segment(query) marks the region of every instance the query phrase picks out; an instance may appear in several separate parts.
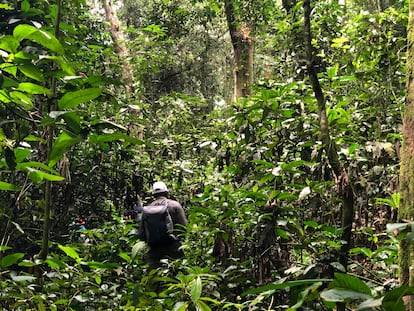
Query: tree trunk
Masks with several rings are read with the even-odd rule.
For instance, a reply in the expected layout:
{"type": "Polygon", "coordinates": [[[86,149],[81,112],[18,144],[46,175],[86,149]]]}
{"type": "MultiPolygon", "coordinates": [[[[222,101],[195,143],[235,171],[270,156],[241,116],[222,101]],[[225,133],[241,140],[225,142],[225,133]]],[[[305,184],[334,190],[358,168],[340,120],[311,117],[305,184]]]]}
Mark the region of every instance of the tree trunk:
{"type": "Polygon", "coordinates": [[[233,47],[233,68],[234,90],[234,100],[240,98],[249,96],[251,87],[253,83],[253,77],[254,73],[253,62],[254,50],[253,39],[251,36],[251,29],[248,23],[242,22],[236,10],[232,0],[225,0],[225,10],[228,26],[233,47]]]}
{"type": "MultiPolygon", "coordinates": [[[[401,150],[401,164],[399,189],[400,195],[399,221],[414,221],[414,128],[414,0],[410,0],[409,7],[409,18],[407,30],[407,41],[408,45],[406,69],[406,83],[407,93],[405,107],[403,117],[403,142],[401,150]]],[[[414,261],[413,246],[404,239],[400,243],[399,267],[400,271],[400,281],[401,285],[414,285],[414,278],[413,271],[409,268],[414,266],[414,261]]],[[[414,295],[407,298],[406,303],[412,311],[414,310],[414,295]]]]}
{"type": "Polygon", "coordinates": [[[123,69],[122,73],[122,77],[124,81],[126,89],[127,95],[129,97],[133,95],[135,90],[134,87],[134,73],[131,65],[128,59],[129,55],[123,31],[121,25],[119,21],[116,13],[113,8],[110,0],[102,0],[106,16],[106,18],[110,25],[110,33],[114,44],[115,50],[119,57],[123,69]]]}
{"type": "MultiPolygon", "coordinates": [[[[52,193],[52,181],[46,179],[45,183],[44,194],[44,208],[43,223],[42,244],[41,249],[38,255],[39,259],[45,260],[49,252],[49,245],[51,222],[51,215],[53,206],[52,193]]],[[[47,114],[51,111],[56,110],[56,96],[57,90],[56,85],[56,81],[55,77],[52,77],[50,86],[52,93],[52,95],[46,103],[47,107],[43,109],[47,114]]],[[[47,162],[49,162],[49,157],[52,149],[54,137],[55,128],[53,124],[52,124],[47,127],[45,132],[46,140],[46,146],[47,162]]],[[[56,18],[54,34],[56,38],[59,38],[61,14],[61,8],[62,4],[61,0],[57,0],[57,18],[56,18]]],[[[52,65],[56,67],[56,64],[52,65]]]]}
{"type": "MultiPolygon", "coordinates": [[[[311,41],[312,40],[310,23],[311,5],[310,0],[304,0],[303,4],[304,12],[304,27],[305,43],[307,67],[310,81],[315,94],[316,99],[318,103],[318,107],[321,139],[330,165],[336,178],[337,190],[342,199],[343,203],[341,211],[341,223],[343,228],[342,239],[344,243],[341,248],[339,256],[339,261],[347,270],[348,259],[348,255],[350,247],[352,235],[352,227],[354,211],[354,194],[350,183],[348,174],[339,160],[337,149],[335,142],[331,140],[326,110],[326,101],[320,84],[318,78],[314,62],[314,58],[311,41]]],[[[345,304],[338,304],[337,310],[345,310],[345,304]]]]}

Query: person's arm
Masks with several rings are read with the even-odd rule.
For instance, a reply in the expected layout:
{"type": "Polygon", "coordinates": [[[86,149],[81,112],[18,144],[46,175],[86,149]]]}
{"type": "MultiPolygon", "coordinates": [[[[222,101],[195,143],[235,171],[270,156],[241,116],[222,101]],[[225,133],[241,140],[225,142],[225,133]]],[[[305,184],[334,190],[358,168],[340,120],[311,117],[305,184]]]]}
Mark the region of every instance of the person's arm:
{"type": "Polygon", "coordinates": [[[188,221],[184,210],[181,206],[181,205],[177,203],[171,210],[171,214],[174,225],[174,235],[178,237],[181,233],[185,232],[185,228],[188,224],[188,221]]]}

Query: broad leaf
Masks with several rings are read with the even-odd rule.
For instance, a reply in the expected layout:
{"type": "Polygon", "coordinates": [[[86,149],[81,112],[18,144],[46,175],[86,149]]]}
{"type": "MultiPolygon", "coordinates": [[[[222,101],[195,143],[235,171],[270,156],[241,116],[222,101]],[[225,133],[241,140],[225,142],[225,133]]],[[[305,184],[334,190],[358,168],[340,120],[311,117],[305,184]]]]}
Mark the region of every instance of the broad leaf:
{"type": "Polygon", "coordinates": [[[59,109],[72,109],[78,106],[79,104],[87,102],[96,98],[101,95],[103,89],[99,88],[87,88],[89,89],[84,89],[76,91],[66,93],[62,97],[58,102],[58,105],[59,109]]]}
{"type": "Polygon", "coordinates": [[[56,37],[52,34],[46,31],[27,24],[24,24],[16,26],[13,32],[13,36],[20,41],[24,39],[28,39],[33,41],[54,52],[60,54],[64,54],[64,49],[56,37]]]}
{"type": "Polygon", "coordinates": [[[18,261],[24,257],[24,253],[15,253],[7,255],[0,260],[0,267],[5,268],[6,268],[14,264],[18,261]]]}
{"type": "Polygon", "coordinates": [[[357,300],[362,299],[366,300],[372,298],[372,296],[366,294],[351,290],[345,289],[329,289],[329,290],[322,291],[321,296],[324,300],[332,302],[343,302],[351,300],[357,300]]]}
{"type": "Polygon", "coordinates": [[[13,91],[9,93],[10,98],[17,104],[20,106],[21,106],[26,109],[32,109],[34,106],[30,97],[29,97],[25,94],[21,92],[15,91],[13,91]]]}
{"type": "Polygon", "coordinates": [[[414,294],[414,286],[407,286],[406,285],[395,288],[387,293],[385,295],[382,300],[382,309],[386,311],[404,311],[405,309],[403,298],[405,296],[414,294]]]}
{"type": "Polygon", "coordinates": [[[371,296],[371,290],[365,282],[354,276],[348,274],[342,273],[335,273],[335,277],[333,282],[330,284],[330,288],[337,288],[354,291],[370,296],[371,296]]]}
{"type": "Polygon", "coordinates": [[[42,72],[35,66],[30,64],[25,64],[27,65],[22,65],[18,66],[18,69],[26,76],[30,78],[40,82],[44,82],[44,77],[42,72]]]}
{"type": "Polygon", "coordinates": [[[23,82],[25,83],[20,83],[17,89],[17,90],[26,92],[32,94],[41,94],[50,95],[51,93],[52,92],[48,89],[40,85],[34,84],[35,83],[23,82]]]}
{"type": "Polygon", "coordinates": [[[76,250],[73,248],[69,246],[64,246],[59,244],[58,246],[65,254],[73,259],[80,261],[80,257],[76,250]]]}
{"type": "Polygon", "coordinates": [[[81,141],[81,138],[78,136],[72,136],[70,135],[66,132],[62,132],[62,134],[57,138],[52,147],[52,150],[50,154],[48,166],[52,167],[56,164],[63,155],[66,152],[74,145],[81,141]]]}

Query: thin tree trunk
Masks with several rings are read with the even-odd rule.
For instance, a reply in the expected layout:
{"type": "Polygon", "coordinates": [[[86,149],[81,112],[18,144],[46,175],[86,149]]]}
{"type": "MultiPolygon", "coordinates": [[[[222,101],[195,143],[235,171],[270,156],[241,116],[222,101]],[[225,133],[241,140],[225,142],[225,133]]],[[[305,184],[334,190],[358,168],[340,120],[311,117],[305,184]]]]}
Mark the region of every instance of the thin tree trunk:
{"type": "MultiPolygon", "coordinates": [[[[414,0],[410,0],[409,5],[409,18],[407,30],[407,39],[408,45],[406,69],[406,85],[407,93],[403,119],[403,127],[402,131],[403,137],[403,142],[401,150],[401,162],[399,190],[400,194],[400,203],[398,216],[400,221],[414,221],[414,129],[414,0]]],[[[404,239],[400,243],[399,265],[400,279],[401,285],[414,285],[414,277],[412,269],[409,268],[414,266],[414,261],[413,246],[404,239]]],[[[414,296],[409,296],[405,302],[411,311],[414,311],[414,296]]]]}
{"type": "MultiPolygon", "coordinates": [[[[318,106],[321,139],[325,149],[326,154],[335,176],[338,192],[342,198],[343,204],[341,211],[341,221],[343,229],[342,239],[344,243],[340,250],[339,261],[347,270],[348,260],[348,255],[350,247],[352,235],[352,228],[354,209],[354,194],[346,171],[339,160],[339,158],[335,143],[331,140],[326,110],[326,102],[317,74],[314,62],[314,58],[311,41],[312,36],[310,24],[311,4],[310,0],[304,0],[303,4],[304,12],[304,29],[307,66],[310,82],[314,91],[318,106]]],[[[344,304],[338,304],[338,310],[345,310],[344,304]]]]}
{"type": "Polygon", "coordinates": [[[253,82],[254,66],[253,62],[254,50],[253,39],[251,36],[251,30],[249,24],[245,22],[241,22],[232,0],[225,0],[225,11],[229,30],[234,52],[233,57],[233,68],[234,90],[234,100],[240,98],[249,96],[253,82]]]}
{"type": "MultiPolygon", "coordinates": [[[[49,250],[50,231],[51,225],[51,214],[53,205],[52,194],[52,181],[46,179],[45,183],[44,194],[44,208],[43,223],[42,244],[41,249],[38,255],[39,259],[46,260],[49,250]]],[[[48,126],[46,130],[46,147],[47,161],[49,161],[49,157],[52,149],[54,137],[54,124],[48,126]]],[[[56,79],[52,76],[51,83],[51,87],[52,95],[47,102],[47,106],[45,110],[48,112],[56,110],[56,79]]],[[[62,5],[61,0],[57,0],[57,15],[54,34],[56,38],[59,38],[59,34],[60,28],[59,28],[61,17],[61,7],[62,5]]],[[[55,64],[52,66],[56,66],[55,64]]]]}

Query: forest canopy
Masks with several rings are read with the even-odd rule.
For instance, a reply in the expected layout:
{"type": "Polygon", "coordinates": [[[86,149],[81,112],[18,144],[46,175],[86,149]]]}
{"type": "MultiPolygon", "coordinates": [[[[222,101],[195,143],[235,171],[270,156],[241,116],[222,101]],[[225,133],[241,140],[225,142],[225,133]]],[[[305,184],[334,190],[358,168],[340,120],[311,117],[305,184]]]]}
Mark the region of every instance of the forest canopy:
{"type": "Polygon", "coordinates": [[[412,123],[413,23],[409,14],[412,1],[393,0],[347,1],[247,0],[170,0],[68,1],[16,0],[0,2],[0,307],[4,310],[404,310],[414,310],[411,268],[413,235],[412,178],[412,123]],[[169,195],[184,207],[189,223],[181,237],[185,258],[165,261],[162,267],[152,271],[145,260],[146,244],[137,238],[138,222],[130,217],[135,207],[151,203],[151,185],[162,179],[170,189],[169,195]]]}

